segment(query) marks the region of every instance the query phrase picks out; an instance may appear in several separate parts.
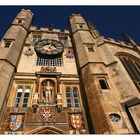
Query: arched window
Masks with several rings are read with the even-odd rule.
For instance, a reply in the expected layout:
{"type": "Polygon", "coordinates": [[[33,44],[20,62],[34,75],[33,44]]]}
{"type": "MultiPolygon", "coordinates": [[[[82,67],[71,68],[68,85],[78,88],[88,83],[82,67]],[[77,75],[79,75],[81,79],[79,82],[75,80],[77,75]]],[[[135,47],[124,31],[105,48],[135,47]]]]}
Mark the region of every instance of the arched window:
{"type": "Polygon", "coordinates": [[[128,55],[121,54],[123,55],[118,55],[120,59],[126,70],[130,76],[133,81],[135,85],[139,91],[140,93],[140,59],[137,58],[133,56],[128,54],[128,55]]]}
{"type": "Polygon", "coordinates": [[[73,89],[69,87],[67,87],[66,90],[66,95],[67,103],[67,107],[80,107],[80,103],[79,98],[78,89],[79,88],[75,87],[73,89]]]}
{"type": "Polygon", "coordinates": [[[73,88],[73,93],[74,103],[74,107],[80,107],[79,99],[78,92],[78,88],[76,87],[73,88]]]}
{"type": "Polygon", "coordinates": [[[29,87],[23,88],[19,87],[17,90],[17,93],[16,98],[14,103],[14,107],[27,107],[28,105],[28,101],[30,93],[30,88],[29,87]]]}
{"type": "Polygon", "coordinates": [[[71,89],[72,88],[68,87],[66,89],[66,95],[67,103],[67,107],[72,107],[72,102],[71,89]]]}
{"type": "Polygon", "coordinates": [[[22,107],[27,107],[28,103],[29,93],[30,95],[30,89],[28,87],[25,91],[23,101],[22,107]]]}
{"type": "Polygon", "coordinates": [[[20,105],[21,98],[23,91],[23,89],[22,88],[18,88],[17,93],[17,94],[14,105],[15,107],[19,107],[20,105]]]}

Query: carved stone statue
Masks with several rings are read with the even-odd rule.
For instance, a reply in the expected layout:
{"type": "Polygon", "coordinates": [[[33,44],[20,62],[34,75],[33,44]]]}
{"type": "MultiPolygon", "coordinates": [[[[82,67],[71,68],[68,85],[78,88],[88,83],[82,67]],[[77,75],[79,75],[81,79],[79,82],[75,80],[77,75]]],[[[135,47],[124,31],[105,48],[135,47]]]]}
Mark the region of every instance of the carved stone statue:
{"type": "Polygon", "coordinates": [[[37,110],[38,106],[38,93],[36,91],[33,95],[32,102],[32,106],[34,114],[37,110]]]}
{"type": "Polygon", "coordinates": [[[52,92],[53,88],[54,87],[50,86],[50,81],[47,81],[47,85],[45,85],[43,86],[43,90],[45,94],[45,101],[48,102],[51,100],[52,92]]]}

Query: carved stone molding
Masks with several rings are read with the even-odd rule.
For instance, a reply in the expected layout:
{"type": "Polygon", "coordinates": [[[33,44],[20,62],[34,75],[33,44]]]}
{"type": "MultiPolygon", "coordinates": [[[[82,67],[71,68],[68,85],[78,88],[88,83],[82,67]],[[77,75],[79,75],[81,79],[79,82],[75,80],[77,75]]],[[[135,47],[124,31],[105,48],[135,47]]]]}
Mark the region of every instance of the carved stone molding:
{"type": "Polygon", "coordinates": [[[69,49],[66,51],[66,55],[65,53],[66,58],[70,58],[68,59],[74,58],[74,56],[73,52],[69,49]]]}
{"type": "Polygon", "coordinates": [[[34,54],[34,50],[33,52],[31,48],[28,48],[23,52],[25,56],[32,56],[34,54]]]}
{"type": "Polygon", "coordinates": [[[44,66],[42,67],[41,67],[40,71],[43,72],[57,72],[57,70],[55,66],[44,66]]]}
{"type": "Polygon", "coordinates": [[[40,108],[39,110],[39,114],[41,121],[46,122],[55,122],[55,115],[54,112],[56,111],[51,108],[47,107],[44,108],[40,108]]]}

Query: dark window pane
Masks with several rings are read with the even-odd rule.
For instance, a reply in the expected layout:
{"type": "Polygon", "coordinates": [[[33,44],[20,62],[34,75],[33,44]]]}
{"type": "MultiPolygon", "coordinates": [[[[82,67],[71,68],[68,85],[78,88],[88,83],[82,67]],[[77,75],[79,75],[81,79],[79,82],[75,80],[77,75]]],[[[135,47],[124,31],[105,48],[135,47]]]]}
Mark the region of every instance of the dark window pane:
{"type": "Polygon", "coordinates": [[[72,105],[71,104],[67,104],[67,107],[72,107],[72,105]]]}
{"type": "Polygon", "coordinates": [[[79,100],[78,99],[74,99],[75,104],[76,103],[79,103],[79,100]]]}
{"type": "Polygon", "coordinates": [[[5,48],[9,48],[11,43],[10,44],[9,42],[5,44],[5,48]]]}
{"type": "Polygon", "coordinates": [[[70,88],[68,88],[67,87],[66,92],[70,92],[70,88]]]}
{"type": "Polygon", "coordinates": [[[17,97],[21,97],[22,93],[23,92],[18,92],[17,95],[17,97]]]}
{"type": "Polygon", "coordinates": [[[22,107],[27,107],[27,104],[23,104],[22,107]]]}
{"type": "Polygon", "coordinates": [[[23,103],[27,103],[28,102],[28,98],[25,98],[23,102],[23,103]]]}
{"type": "Polygon", "coordinates": [[[78,97],[78,93],[76,92],[74,92],[74,97],[78,97]]]}
{"type": "Polygon", "coordinates": [[[71,103],[71,99],[67,99],[67,103],[71,103]]]}
{"type": "Polygon", "coordinates": [[[80,105],[79,104],[75,104],[75,107],[80,107],[80,105]]]}
{"type": "Polygon", "coordinates": [[[94,49],[92,48],[88,48],[89,53],[90,52],[94,52],[94,49]]]}
{"type": "Polygon", "coordinates": [[[71,97],[70,93],[66,93],[66,97],[71,97]]]}
{"type": "Polygon", "coordinates": [[[16,103],[19,103],[20,102],[20,98],[16,98],[16,103]]]}
{"type": "Polygon", "coordinates": [[[29,92],[25,92],[24,98],[25,97],[29,97],[29,92]]]}
{"type": "Polygon", "coordinates": [[[107,85],[105,81],[106,80],[99,80],[100,85],[102,89],[108,89],[107,85]]]}

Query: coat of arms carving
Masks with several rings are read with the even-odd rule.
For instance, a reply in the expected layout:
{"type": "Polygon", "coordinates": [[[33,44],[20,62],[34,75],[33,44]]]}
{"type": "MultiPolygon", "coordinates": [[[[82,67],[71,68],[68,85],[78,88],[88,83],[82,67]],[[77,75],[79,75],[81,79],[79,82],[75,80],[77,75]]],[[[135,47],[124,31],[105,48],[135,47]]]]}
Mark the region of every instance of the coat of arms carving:
{"type": "Polygon", "coordinates": [[[23,120],[24,115],[22,114],[10,114],[9,119],[8,125],[10,130],[15,131],[16,131],[21,128],[23,120]]]}
{"type": "Polygon", "coordinates": [[[83,122],[81,114],[70,114],[70,123],[73,128],[78,130],[82,128],[83,122]]]}
{"type": "Polygon", "coordinates": [[[24,51],[24,55],[29,56],[31,56],[35,53],[30,49],[32,48],[29,48],[24,51]]]}
{"type": "Polygon", "coordinates": [[[45,121],[46,122],[55,122],[55,117],[54,110],[51,108],[45,107],[47,108],[41,108],[39,112],[39,114],[41,118],[41,120],[45,121]]]}

